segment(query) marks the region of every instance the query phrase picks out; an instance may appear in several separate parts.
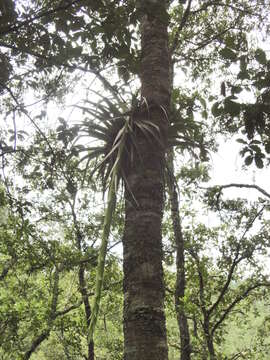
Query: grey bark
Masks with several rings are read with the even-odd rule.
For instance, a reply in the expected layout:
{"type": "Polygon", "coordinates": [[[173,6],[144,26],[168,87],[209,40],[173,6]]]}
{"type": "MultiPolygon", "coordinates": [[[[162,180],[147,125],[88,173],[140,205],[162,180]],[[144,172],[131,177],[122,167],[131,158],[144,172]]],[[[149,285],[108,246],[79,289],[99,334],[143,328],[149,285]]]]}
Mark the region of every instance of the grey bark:
{"type": "Polygon", "coordinates": [[[136,133],[137,150],[136,159],[127,166],[126,173],[127,184],[125,194],[126,201],[125,226],[123,240],[124,266],[124,360],[168,360],[168,355],[164,308],[164,291],[162,261],[161,224],[162,219],[164,196],[164,169],[168,122],[165,112],[168,112],[170,99],[169,64],[166,5],[164,0],[160,0],[148,7],[146,1],[140,4],[145,7],[145,15],[142,20],[141,28],[142,40],[141,79],[141,92],[144,104],[136,113],[137,121],[147,120],[153,122],[159,129],[156,135],[160,137],[160,141],[150,139],[140,132],[136,133]]]}
{"type": "Polygon", "coordinates": [[[179,202],[176,181],[175,183],[173,156],[173,149],[168,154],[167,158],[168,160],[168,166],[169,172],[168,177],[168,184],[170,200],[171,213],[173,228],[176,250],[176,271],[175,294],[175,310],[177,315],[177,319],[180,335],[180,360],[190,360],[191,356],[191,352],[190,337],[189,327],[187,317],[183,305],[183,300],[185,293],[186,278],[185,277],[185,263],[184,244],[184,240],[181,226],[181,222],[179,212],[179,202]]]}

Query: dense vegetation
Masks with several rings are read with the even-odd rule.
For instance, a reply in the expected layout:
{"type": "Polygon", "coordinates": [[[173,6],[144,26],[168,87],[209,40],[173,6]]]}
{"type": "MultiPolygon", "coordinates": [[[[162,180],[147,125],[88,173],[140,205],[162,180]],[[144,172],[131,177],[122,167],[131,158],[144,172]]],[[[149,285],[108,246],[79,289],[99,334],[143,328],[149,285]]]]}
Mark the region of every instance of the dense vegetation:
{"type": "Polygon", "coordinates": [[[0,4],[0,168],[0,359],[5,360],[86,359],[165,360],[268,359],[270,354],[269,323],[269,257],[270,239],[269,204],[270,192],[255,183],[213,184],[212,156],[225,141],[238,151],[243,171],[256,173],[268,169],[270,149],[270,63],[267,49],[270,3],[266,0],[191,0],[185,1],[137,0],[2,0],[0,4]],[[246,195],[248,189],[254,193],[251,201],[246,195]],[[240,191],[235,197],[231,189],[240,191]]]}

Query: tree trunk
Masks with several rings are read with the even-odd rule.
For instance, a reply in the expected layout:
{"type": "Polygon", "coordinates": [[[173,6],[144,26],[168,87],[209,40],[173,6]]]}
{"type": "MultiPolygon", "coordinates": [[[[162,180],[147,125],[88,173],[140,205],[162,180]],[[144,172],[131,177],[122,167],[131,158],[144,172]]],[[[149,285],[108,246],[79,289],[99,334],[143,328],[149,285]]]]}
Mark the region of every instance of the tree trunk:
{"type": "Polygon", "coordinates": [[[209,358],[210,360],[214,360],[216,359],[214,346],[213,342],[213,338],[210,334],[209,327],[209,319],[207,316],[204,320],[204,326],[203,324],[204,333],[206,341],[208,352],[209,358]]]}
{"type": "Polygon", "coordinates": [[[209,356],[210,360],[216,360],[215,352],[213,342],[213,338],[210,336],[208,336],[207,339],[207,346],[209,354],[209,356]]]}
{"type": "MultiPolygon", "coordinates": [[[[87,329],[89,329],[91,316],[91,309],[88,296],[87,291],[84,274],[84,266],[82,263],[79,268],[79,275],[78,273],[79,279],[79,290],[81,294],[84,306],[85,314],[86,319],[87,329]]],[[[87,339],[87,360],[94,360],[94,343],[92,339],[87,339]]]]}
{"type": "Polygon", "coordinates": [[[159,141],[155,141],[138,131],[136,137],[136,159],[128,165],[126,172],[126,189],[125,194],[126,200],[125,227],[123,239],[124,265],[124,360],[168,360],[168,355],[164,308],[164,286],[163,281],[162,258],[161,227],[164,196],[164,174],[165,152],[168,122],[166,114],[170,101],[169,69],[168,41],[166,8],[164,0],[159,0],[149,6],[147,1],[142,1],[145,11],[141,26],[142,36],[142,51],[141,68],[142,98],[144,105],[136,113],[136,122],[145,120],[153,122],[159,129],[156,135],[164,142],[162,147],[159,141]]]}
{"type": "MultiPolygon", "coordinates": [[[[84,264],[80,264],[78,274],[79,285],[79,289],[82,299],[82,301],[84,305],[85,317],[88,332],[90,326],[92,310],[91,312],[91,306],[89,301],[89,297],[87,292],[87,288],[85,278],[85,266],[84,264]]],[[[71,208],[73,219],[74,224],[76,232],[76,240],[77,248],[81,253],[82,251],[82,247],[83,235],[79,227],[77,218],[76,213],[74,208],[75,206],[75,201],[71,206],[71,208]]],[[[89,360],[94,360],[94,343],[93,338],[89,337],[89,334],[87,337],[87,354],[86,359],[89,360]]]]}
{"type": "Polygon", "coordinates": [[[190,360],[191,353],[190,338],[188,322],[183,306],[183,300],[185,293],[185,285],[186,281],[185,276],[185,266],[184,243],[179,212],[179,203],[177,190],[176,186],[174,173],[173,154],[173,149],[168,154],[168,166],[169,170],[168,179],[169,194],[170,198],[171,214],[173,225],[174,236],[176,248],[176,272],[175,295],[175,307],[180,335],[180,343],[181,347],[180,356],[180,360],[190,360]]]}

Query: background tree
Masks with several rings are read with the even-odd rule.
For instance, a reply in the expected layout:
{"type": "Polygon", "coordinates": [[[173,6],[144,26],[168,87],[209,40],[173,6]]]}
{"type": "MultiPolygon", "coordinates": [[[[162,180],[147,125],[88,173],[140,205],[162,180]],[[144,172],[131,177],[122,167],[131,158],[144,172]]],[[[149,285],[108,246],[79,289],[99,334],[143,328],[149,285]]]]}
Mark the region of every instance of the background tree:
{"type": "MultiPolygon", "coordinates": [[[[9,0],[1,5],[0,45],[1,51],[1,111],[6,120],[1,139],[1,156],[4,182],[12,197],[18,196],[10,190],[9,172],[12,167],[10,156],[14,156],[21,168],[28,166],[28,156],[39,161],[43,150],[37,147],[25,152],[29,138],[23,142],[26,124],[31,124],[30,137],[37,133],[40,143],[47,146],[45,155],[50,158],[50,162],[41,166],[46,175],[37,168],[32,174],[43,186],[42,191],[57,188],[72,212],[65,218],[75,226],[69,231],[73,240],[72,247],[79,253],[84,252],[80,220],[74,214],[76,203],[75,199],[81,191],[74,182],[75,172],[80,178],[80,185],[87,184],[92,161],[97,155],[104,155],[105,179],[109,180],[114,164],[122,165],[117,178],[122,177],[125,186],[126,218],[124,237],[124,253],[125,293],[125,320],[126,358],[136,358],[136,351],[142,356],[167,358],[163,302],[161,231],[161,220],[163,205],[163,187],[165,168],[165,151],[169,145],[177,145],[179,149],[190,149],[198,162],[207,158],[206,145],[213,150],[214,136],[220,132],[235,134],[241,128],[248,134],[242,154],[250,156],[246,163],[254,162],[262,168],[264,156],[260,146],[267,148],[267,70],[268,62],[264,52],[252,44],[252,29],[259,29],[266,33],[268,24],[266,14],[270,4],[257,1],[194,1],[166,3],[162,1],[152,2],[116,1],[88,2],[77,0],[64,2],[54,1],[13,2],[9,0]],[[73,142],[80,128],[68,126],[63,118],[57,133],[63,147],[58,148],[46,127],[52,114],[52,103],[59,102],[72,102],[81,101],[82,88],[86,89],[86,97],[96,77],[106,93],[114,96],[121,104],[120,121],[111,121],[108,131],[113,131],[108,137],[104,128],[94,133],[90,125],[85,144],[73,142]],[[260,92],[256,105],[237,103],[235,97],[240,91],[238,80],[245,81],[247,76],[261,84],[255,86],[260,92]],[[181,69],[181,90],[177,90],[178,80],[174,82],[174,92],[171,86],[172,65],[181,69]],[[89,143],[94,134],[106,140],[103,149],[93,149],[89,143]],[[213,73],[227,79],[222,82],[222,93],[213,85],[213,73]],[[117,154],[121,143],[125,149],[120,163],[117,154]],[[82,150],[85,151],[86,170],[81,166],[82,150]],[[177,135],[178,139],[170,142],[169,134],[177,135]],[[144,351],[146,347],[158,352],[154,354],[144,351]],[[213,102],[212,112],[217,121],[212,121],[210,109],[213,102]],[[155,341],[162,345],[162,351],[154,345],[155,341]],[[253,113],[257,114],[258,123],[253,121],[253,113]],[[55,163],[61,171],[56,176],[55,163]],[[70,160],[67,170],[62,164],[70,160]],[[248,60],[253,57],[256,61],[250,65],[248,60]],[[228,87],[232,93],[226,98],[228,87]],[[158,336],[149,336],[150,330],[158,336]],[[138,42],[142,34],[142,46],[138,42]],[[66,147],[71,153],[65,154],[66,147]],[[134,292],[141,295],[131,296],[134,292]],[[261,139],[256,139],[257,132],[261,139]]],[[[79,269],[81,283],[80,290],[84,300],[86,323],[89,322],[90,307],[84,289],[85,262],[79,269]]],[[[27,215],[31,196],[20,195],[24,202],[23,217],[27,215]]],[[[108,118],[114,111],[109,101],[104,100],[108,107],[108,118]]],[[[88,341],[90,355],[92,346],[90,337],[88,341]]]]}

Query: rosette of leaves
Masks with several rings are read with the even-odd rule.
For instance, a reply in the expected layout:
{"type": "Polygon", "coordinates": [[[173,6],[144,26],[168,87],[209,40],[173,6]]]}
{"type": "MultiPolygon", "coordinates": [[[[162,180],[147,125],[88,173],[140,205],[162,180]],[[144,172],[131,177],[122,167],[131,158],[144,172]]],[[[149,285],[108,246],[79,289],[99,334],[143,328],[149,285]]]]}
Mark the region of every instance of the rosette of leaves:
{"type": "Polygon", "coordinates": [[[125,182],[128,188],[126,173],[127,168],[135,161],[139,158],[138,153],[137,136],[139,132],[151,141],[155,141],[161,144],[161,138],[158,126],[151,121],[147,116],[148,106],[147,102],[143,101],[131,110],[127,110],[125,105],[116,106],[109,98],[102,97],[102,102],[97,104],[89,100],[85,102],[85,106],[76,106],[92,117],[86,119],[81,125],[82,136],[87,136],[96,141],[97,145],[86,149],[87,153],[80,161],[86,161],[85,173],[88,171],[90,161],[96,158],[97,164],[93,172],[97,172],[99,178],[104,192],[107,190],[107,205],[105,210],[102,234],[96,274],[96,288],[91,320],[88,335],[90,340],[92,340],[95,327],[98,315],[102,288],[107,247],[113,215],[115,210],[118,189],[120,181],[125,182]],[[136,115],[142,111],[147,115],[142,118],[136,115]]]}
{"type": "MultiPolygon", "coordinates": [[[[96,146],[90,147],[83,149],[88,153],[81,158],[80,162],[86,161],[85,174],[89,171],[89,164],[92,160],[96,160],[96,165],[92,174],[96,172],[101,182],[104,194],[107,189],[107,206],[105,212],[96,279],[96,289],[91,322],[89,330],[89,338],[92,339],[95,326],[98,315],[102,286],[106,254],[109,235],[116,204],[117,189],[121,181],[126,184],[127,190],[129,187],[126,176],[128,168],[135,161],[140,161],[138,138],[138,134],[146,137],[148,141],[154,141],[160,146],[164,146],[161,133],[157,125],[150,118],[151,106],[145,99],[132,101],[133,106],[129,109],[125,103],[119,103],[118,99],[110,99],[99,94],[94,93],[102,99],[98,103],[87,99],[82,106],[76,106],[87,115],[80,127],[81,137],[85,136],[96,142],[96,146]]],[[[168,115],[162,107],[159,108],[164,112],[164,120],[169,122],[168,140],[167,147],[176,146],[190,150],[194,153],[195,148],[199,149],[200,157],[205,159],[207,152],[203,141],[204,141],[200,125],[193,120],[192,100],[188,99],[187,104],[187,110],[184,114],[178,109],[172,109],[171,114],[168,115]]]]}
{"type": "Polygon", "coordinates": [[[85,148],[87,154],[81,158],[80,162],[87,160],[85,170],[88,171],[88,167],[91,160],[96,159],[96,165],[91,174],[96,173],[102,185],[103,191],[108,189],[115,166],[119,166],[117,177],[117,187],[120,180],[126,183],[126,176],[127,168],[137,159],[138,151],[137,137],[139,132],[145,136],[150,141],[154,141],[158,143],[162,146],[162,140],[158,126],[151,121],[150,117],[151,105],[150,107],[144,99],[141,103],[138,102],[129,110],[126,104],[116,104],[113,100],[103,97],[99,94],[102,98],[101,102],[97,103],[89,100],[85,101],[84,106],[76,106],[88,115],[80,126],[81,137],[85,136],[96,141],[96,146],[85,148]],[[143,112],[145,116],[137,116],[143,112]],[[121,155],[119,152],[121,148],[121,155]]]}

